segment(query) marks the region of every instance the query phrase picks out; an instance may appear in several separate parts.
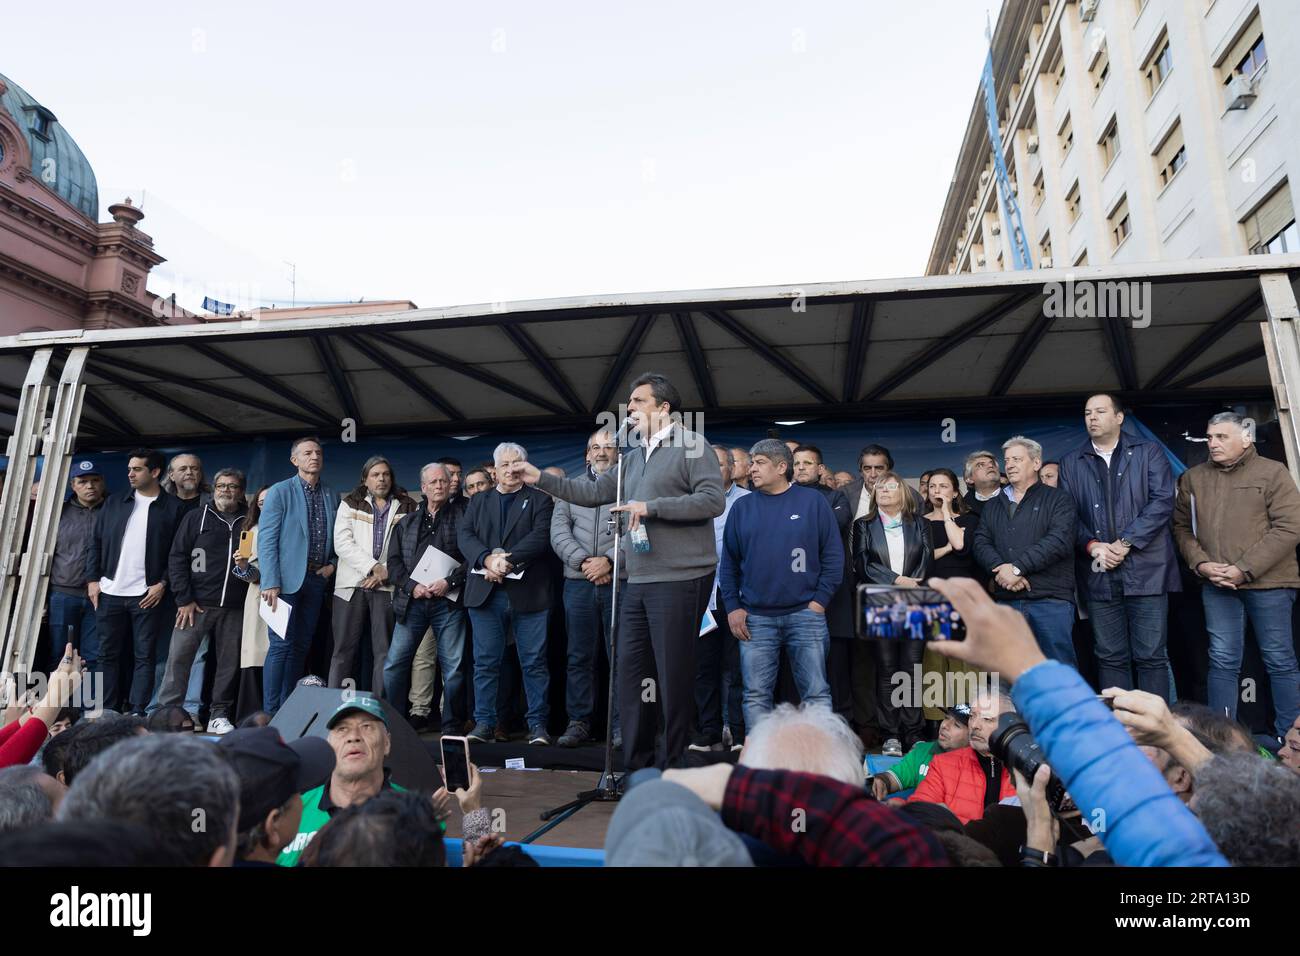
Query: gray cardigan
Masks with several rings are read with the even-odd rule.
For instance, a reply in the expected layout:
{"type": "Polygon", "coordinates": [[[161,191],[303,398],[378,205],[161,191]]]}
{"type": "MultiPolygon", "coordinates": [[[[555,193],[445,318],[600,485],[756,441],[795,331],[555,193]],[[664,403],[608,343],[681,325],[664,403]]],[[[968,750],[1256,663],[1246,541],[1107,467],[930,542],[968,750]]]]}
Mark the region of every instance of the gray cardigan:
{"type": "MultiPolygon", "coordinates": [[[[593,556],[602,556],[614,561],[614,535],[609,527],[610,505],[603,505],[598,508],[585,507],[557,499],[552,516],[550,534],[551,547],[562,562],[564,574],[567,579],[586,580],[581,568],[583,561],[593,556]]],[[[627,577],[626,558],[620,559],[620,581],[627,577]]],[[[594,482],[596,477],[588,470],[577,478],[594,482]]]]}
{"type": "MultiPolygon", "coordinates": [[[[625,501],[645,502],[648,514],[643,522],[652,550],[642,553],[628,545],[624,549],[630,584],[689,580],[714,574],[717,562],[712,519],[723,513],[725,501],[717,457],[702,435],[686,432],[679,423],[647,460],[644,447],[629,448],[624,455],[623,493],[625,501]]],[[[616,500],[616,468],[611,468],[594,481],[585,476],[573,480],[542,473],[535,487],[555,497],[591,509],[616,500]]]]}

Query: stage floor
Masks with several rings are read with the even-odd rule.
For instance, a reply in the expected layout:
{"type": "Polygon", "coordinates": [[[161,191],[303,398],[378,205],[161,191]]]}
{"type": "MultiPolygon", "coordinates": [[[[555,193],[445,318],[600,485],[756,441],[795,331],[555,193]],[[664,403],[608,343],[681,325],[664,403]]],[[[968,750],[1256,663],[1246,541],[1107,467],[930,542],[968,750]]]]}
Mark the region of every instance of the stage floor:
{"type": "MultiPolygon", "coordinates": [[[[504,836],[507,841],[517,841],[543,825],[538,815],[543,811],[569,802],[581,791],[593,789],[599,784],[600,772],[560,770],[511,770],[481,767],[483,778],[483,807],[503,811],[504,836]]],[[[609,821],[617,807],[617,803],[592,803],[580,810],[534,842],[538,845],[602,849],[609,821]]],[[[451,818],[448,822],[447,837],[461,837],[460,814],[453,797],[451,818]]]]}

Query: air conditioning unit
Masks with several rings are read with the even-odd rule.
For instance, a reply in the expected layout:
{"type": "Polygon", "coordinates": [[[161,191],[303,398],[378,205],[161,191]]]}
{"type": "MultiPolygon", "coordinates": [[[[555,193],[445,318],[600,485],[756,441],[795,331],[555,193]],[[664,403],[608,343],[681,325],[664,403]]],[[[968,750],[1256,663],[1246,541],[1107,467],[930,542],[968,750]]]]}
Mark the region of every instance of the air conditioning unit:
{"type": "Polygon", "coordinates": [[[1227,90],[1228,110],[1247,110],[1257,97],[1255,80],[1239,72],[1234,74],[1229,82],[1227,90]]]}
{"type": "Polygon", "coordinates": [[[990,225],[990,231],[992,235],[997,236],[1001,234],[1001,227],[999,222],[995,221],[990,225]]]}
{"type": "Polygon", "coordinates": [[[982,189],[986,187],[991,177],[988,169],[981,172],[979,179],[980,187],[982,189]]]}
{"type": "Polygon", "coordinates": [[[1097,13],[1099,5],[1099,0],[1081,0],[1080,5],[1080,19],[1085,22],[1089,22],[1093,20],[1097,13]]]}
{"type": "Polygon", "coordinates": [[[1028,153],[1032,155],[1037,153],[1039,148],[1039,137],[1035,134],[1030,134],[1026,140],[1026,148],[1028,153]]]}
{"type": "Polygon", "coordinates": [[[1038,268],[1043,269],[1049,269],[1053,268],[1053,261],[1051,257],[1045,257],[1040,260],[1038,268]]]}

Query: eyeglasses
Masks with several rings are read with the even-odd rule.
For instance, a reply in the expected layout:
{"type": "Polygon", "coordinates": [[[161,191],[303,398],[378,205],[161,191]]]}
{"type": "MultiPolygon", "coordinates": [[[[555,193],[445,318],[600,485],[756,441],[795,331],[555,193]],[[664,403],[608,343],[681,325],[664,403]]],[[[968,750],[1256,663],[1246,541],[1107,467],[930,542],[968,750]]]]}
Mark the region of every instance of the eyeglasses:
{"type": "Polygon", "coordinates": [[[879,490],[890,491],[897,491],[900,487],[898,483],[892,481],[877,486],[879,490]]]}
{"type": "Polygon", "coordinates": [[[238,491],[242,490],[243,486],[236,483],[223,483],[225,482],[216,484],[215,489],[219,491],[238,491]]]}
{"type": "Polygon", "coordinates": [[[613,450],[617,448],[617,445],[613,444],[591,444],[588,449],[589,451],[600,450],[613,450]]]}

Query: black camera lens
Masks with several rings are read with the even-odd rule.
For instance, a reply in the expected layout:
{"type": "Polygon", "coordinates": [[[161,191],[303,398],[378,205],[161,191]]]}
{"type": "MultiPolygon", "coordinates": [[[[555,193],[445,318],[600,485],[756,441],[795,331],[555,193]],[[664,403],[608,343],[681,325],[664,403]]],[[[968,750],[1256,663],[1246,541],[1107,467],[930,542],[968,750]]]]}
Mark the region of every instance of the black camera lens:
{"type": "MultiPolygon", "coordinates": [[[[1030,732],[1028,725],[1017,713],[1004,713],[999,718],[997,727],[988,742],[990,752],[1007,767],[1016,770],[1031,784],[1040,766],[1046,762],[1042,749],[1030,732]]],[[[1047,786],[1046,798],[1053,811],[1059,812],[1067,800],[1063,784],[1053,771],[1047,786]]]]}

